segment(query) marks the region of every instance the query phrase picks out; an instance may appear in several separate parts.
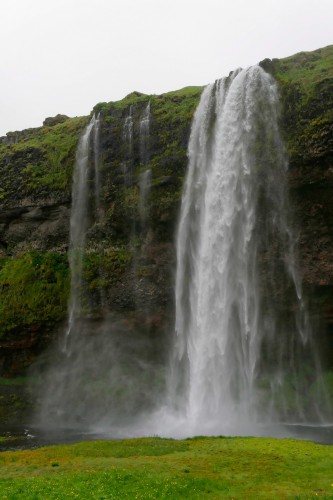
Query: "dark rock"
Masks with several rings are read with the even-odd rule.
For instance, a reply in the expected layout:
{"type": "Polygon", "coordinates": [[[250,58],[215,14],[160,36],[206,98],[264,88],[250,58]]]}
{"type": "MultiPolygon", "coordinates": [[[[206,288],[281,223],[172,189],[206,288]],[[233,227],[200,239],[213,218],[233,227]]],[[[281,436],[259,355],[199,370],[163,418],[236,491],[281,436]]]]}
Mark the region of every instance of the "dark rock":
{"type": "Polygon", "coordinates": [[[58,114],[54,117],[47,117],[43,122],[43,126],[47,126],[51,127],[61,123],[63,123],[69,119],[69,117],[65,115],[61,114],[58,114]]]}

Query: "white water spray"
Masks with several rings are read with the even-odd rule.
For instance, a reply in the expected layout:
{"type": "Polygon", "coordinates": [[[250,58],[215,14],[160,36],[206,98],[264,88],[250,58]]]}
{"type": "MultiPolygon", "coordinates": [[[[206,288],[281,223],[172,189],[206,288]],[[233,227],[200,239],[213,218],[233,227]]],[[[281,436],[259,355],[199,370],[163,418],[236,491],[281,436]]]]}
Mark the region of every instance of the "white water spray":
{"type": "Polygon", "coordinates": [[[93,140],[94,144],[93,143],[94,149],[94,174],[95,180],[94,178],[95,184],[95,210],[97,213],[100,206],[100,192],[101,188],[100,171],[100,113],[98,113],[93,126],[94,134],[93,140]]]}
{"type": "Polygon", "coordinates": [[[149,159],[149,149],[150,129],[151,109],[150,100],[144,110],[140,120],[140,157],[141,163],[146,163],[149,159]]]}

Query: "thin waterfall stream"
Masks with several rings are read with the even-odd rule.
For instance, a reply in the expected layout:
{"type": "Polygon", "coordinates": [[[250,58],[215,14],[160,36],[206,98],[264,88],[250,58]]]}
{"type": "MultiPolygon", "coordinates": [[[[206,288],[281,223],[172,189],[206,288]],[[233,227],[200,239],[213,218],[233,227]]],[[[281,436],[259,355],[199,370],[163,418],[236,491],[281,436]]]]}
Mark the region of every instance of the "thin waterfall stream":
{"type": "Polygon", "coordinates": [[[68,324],[65,336],[64,350],[66,351],[68,347],[68,340],[72,332],[77,317],[80,313],[82,305],[81,302],[82,282],[83,260],[89,215],[88,202],[89,192],[88,188],[89,168],[89,152],[92,133],[95,145],[95,161],[96,189],[95,188],[96,206],[99,201],[99,178],[97,173],[98,169],[98,154],[97,150],[98,138],[99,119],[93,116],[79,141],[74,169],[72,193],[72,206],[70,222],[69,266],[71,275],[70,296],[68,304],[68,324]]]}
{"type": "MultiPolygon", "coordinates": [[[[141,231],[144,232],[146,228],[146,224],[149,213],[149,198],[150,194],[152,173],[151,168],[147,168],[139,175],[139,196],[140,194],[139,208],[141,223],[141,231]]],[[[140,164],[145,165],[149,162],[150,150],[149,152],[151,109],[151,103],[149,101],[142,114],[139,125],[140,141],[140,164]]]]}
{"type": "Polygon", "coordinates": [[[94,155],[94,173],[95,195],[95,209],[96,217],[98,217],[98,212],[100,208],[100,192],[101,188],[100,169],[100,113],[98,113],[97,118],[94,114],[94,123],[93,127],[94,133],[93,139],[94,155]]]}
{"type": "Polygon", "coordinates": [[[151,105],[150,100],[144,110],[140,120],[139,128],[140,138],[140,159],[142,164],[149,162],[149,147],[150,131],[151,109],[151,105]]]}

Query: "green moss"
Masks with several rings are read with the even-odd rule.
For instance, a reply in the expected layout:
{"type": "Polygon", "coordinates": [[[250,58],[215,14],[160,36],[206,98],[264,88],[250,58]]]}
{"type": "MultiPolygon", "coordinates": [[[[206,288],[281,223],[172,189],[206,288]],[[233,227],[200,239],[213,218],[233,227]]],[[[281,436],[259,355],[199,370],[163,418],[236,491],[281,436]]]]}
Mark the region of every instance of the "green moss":
{"type": "Polygon", "coordinates": [[[276,59],[273,60],[274,66],[274,75],[279,81],[297,84],[301,88],[305,95],[311,93],[318,83],[325,79],[333,77],[333,45],[310,52],[302,52],[280,60],[276,59]]]}
{"type": "Polygon", "coordinates": [[[53,253],[41,254],[31,251],[18,258],[3,259],[0,263],[0,335],[10,331],[16,331],[29,328],[35,328],[55,322],[64,317],[66,310],[69,285],[69,275],[67,263],[67,258],[53,253]]]}
{"type": "Polygon", "coordinates": [[[31,377],[23,376],[19,376],[21,377],[9,378],[0,377],[0,386],[24,386],[29,385],[35,381],[36,380],[31,377]]]}
{"type": "Polygon", "coordinates": [[[132,259],[132,255],[130,251],[127,247],[114,247],[106,249],[103,253],[93,252],[87,253],[84,257],[84,278],[87,283],[90,290],[102,287],[106,287],[118,281],[131,264],[132,259]]]}

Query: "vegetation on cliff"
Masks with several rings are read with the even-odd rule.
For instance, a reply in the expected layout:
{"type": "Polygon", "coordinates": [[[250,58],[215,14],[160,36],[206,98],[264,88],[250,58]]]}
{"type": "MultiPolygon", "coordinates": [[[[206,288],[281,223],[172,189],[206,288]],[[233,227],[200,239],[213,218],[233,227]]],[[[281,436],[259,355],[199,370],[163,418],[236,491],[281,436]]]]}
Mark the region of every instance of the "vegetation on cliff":
{"type": "Polygon", "coordinates": [[[283,115],[283,125],[291,166],[302,165],[321,165],[322,170],[333,163],[333,45],[310,52],[303,52],[281,60],[273,59],[272,64],[272,73],[279,83],[282,97],[283,115]]]}
{"type": "Polygon", "coordinates": [[[39,330],[43,327],[51,326],[62,318],[67,305],[67,296],[69,276],[66,256],[50,253],[42,254],[32,251],[14,259],[0,259],[0,337],[10,330],[21,336],[24,331],[30,331],[39,330]]]}
{"type": "Polygon", "coordinates": [[[0,199],[2,207],[13,206],[18,206],[23,199],[35,200],[43,196],[55,198],[59,196],[63,198],[70,197],[72,176],[73,161],[79,137],[87,121],[87,117],[69,119],[61,123],[15,133],[10,133],[0,141],[0,168],[1,176],[0,199]]]}
{"type": "Polygon", "coordinates": [[[100,104],[96,106],[95,111],[100,111],[102,116],[102,125],[101,136],[102,148],[103,202],[106,215],[105,221],[114,227],[113,241],[117,239],[127,242],[131,235],[128,229],[129,224],[140,225],[139,188],[140,173],[151,168],[152,176],[152,188],[149,214],[147,224],[159,233],[159,238],[170,239],[169,224],[174,228],[181,193],[182,183],[187,161],[187,145],[192,117],[198,103],[202,89],[201,87],[190,87],[158,96],[150,96],[133,93],[117,103],[100,104]],[[140,154],[140,118],[149,101],[151,106],[150,140],[147,157],[143,159],[140,154]],[[123,136],[124,121],[131,111],[133,118],[133,139],[130,152],[123,136]]]}
{"type": "MultiPolygon", "coordinates": [[[[113,307],[132,309],[135,305],[135,272],[143,282],[158,283],[161,295],[169,274],[169,263],[162,263],[158,250],[151,251],[149,257],[139,258],[148,227],[158,246],[163,241],[172,242],[186,161],[187,143],[193,114],[200,97],[201,87],[190,87],[159,96],[134,93],[117,102],[97,104],[93,112],[101,114],[100,147],[100,167],[102,184],[100,216],[89,228],[83,276],[86,285],[83,300],[84,312],[88,314],[98,309],[101,289],[107,301],[113,300],[113,307]],[[141,226],[139,182],[141,173],[148,169],[152,170],[152,186],[146,233],[141,226]],[[140,140],[140,118],[149,101],[151,106],[151,128],[147,156],[142,158],[140,140]],[[133,146],[130,153],[124,138],[124,122],[131,109],[133,110],[133,146]],[[118,288],[121,281],[126,285],[118,288]]],[[[67,119],[59,120],[48,119],[47,126],[16,133],[10,133],[0,141],[0,175],[2,189],[0,203],[4,211],[0,215],[0,294],[1,308],[0,331],[4,347],[17,338],[33,333],[35,342],[66,316],[69,287],[69,273],[66,253],[68,246],[69,206],[73,169],[78,139],[87,121],[87,117],[67,119]]],[[[6,369],[3,373],[12,373],[6,369]]]]}

